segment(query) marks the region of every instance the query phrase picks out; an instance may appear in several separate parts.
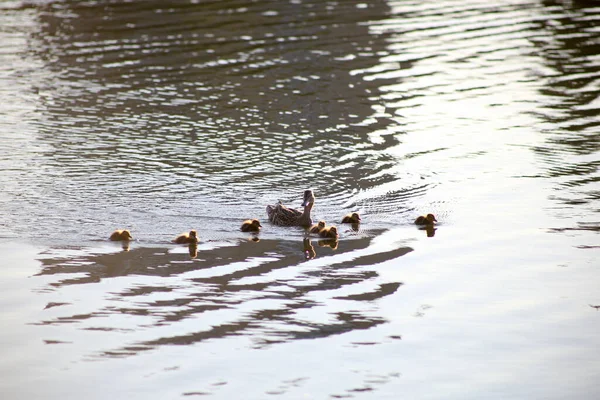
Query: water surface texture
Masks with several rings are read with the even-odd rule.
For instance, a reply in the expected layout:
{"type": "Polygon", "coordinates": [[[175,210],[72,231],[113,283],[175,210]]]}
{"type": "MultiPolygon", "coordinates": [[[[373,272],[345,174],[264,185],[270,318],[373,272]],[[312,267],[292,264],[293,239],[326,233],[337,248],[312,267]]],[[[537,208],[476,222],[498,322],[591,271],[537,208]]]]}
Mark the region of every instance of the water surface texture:
{"type": "Polygon", "coordinates": [[[65,398],[363,399],[588,399],[600,397],[600,290],[600,3],[593,1],[313,1],[7,1],[0,3],[0,350],[0,395],[6,399],[65,398]],[[321,241],[302,229],[271,226],[264,208],[279,201],[299,208],[305,188],[317,196],[312,218],[339,225],[340,241],[321,241]],[[197,228],[201,243],[191,248],[170,243],[177,234],[197,228]],[[414,217],[431,212],[440,220],[436,229],[422,230],[413,225],[414,217]],[[106,241],[113,229],[130,228],[135,240],[127,244],[106,241]],[[257,236],[238,231],[246,218],[260,218],[264,228],[257,236]],[[341,216],[356,210],[363,216],[360,226],[340,225],[341,216]]]}

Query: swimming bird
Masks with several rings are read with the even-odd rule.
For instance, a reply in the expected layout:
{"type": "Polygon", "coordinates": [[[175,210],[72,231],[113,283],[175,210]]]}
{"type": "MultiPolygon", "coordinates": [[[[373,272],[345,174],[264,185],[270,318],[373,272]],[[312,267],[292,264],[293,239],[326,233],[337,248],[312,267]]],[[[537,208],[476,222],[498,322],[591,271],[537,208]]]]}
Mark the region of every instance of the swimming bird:
{"type": "Polygon", "coordinates": [[[183,233],[173,240],[174,243],[181,244],[194,244],[198,243],[198,239],[196,230],[192,230],[188,233],[183,233]]]}
{"type": "Polygon", "coordinates": [[[273,205],[269,205],[265,208],[270,222],[276,225],[285,226],[302,226],[309,227],[312,223],[311,212],[315,199],[312,190],[305,190],[304,192],[303,201],[301,205],[305,209],[301,211],[284,206],[281,201],[277,204],[273,205]]]}
{"type": "Polygon", "coordinates": [[[250,219],[244,221],[241,227],[241,231],[246,232],[259,232],[262,226],[259,221],[260,220],[254,219],[250,220],[250,219]]]}
{"type": "Polygon", "coordinates": [[[334,226],[329,226],[331,227],[326,227],[322,229],[318,232],[320,237],[329,238],[334,238],[334,239],[338,237],[338,232],[336,227],[334,226]]]}
{"type": "Polygon", "coordinates": [[[319,231],[325,227],[325,221],[321,220],[316,224],[312,225],[309,230],[309,233],[319,233],[319,231]]]}
{"type": "Polygon", "coordinates": [[[115,230],[111,235],[109,239],[112,241],[126,241],[133,240],[133,238],[129,230],[115,230]]]}
{"type": "Polygon", "coordinates": [[[361,219],[358,213],[355,212],[345,215],[340,223],[351,223],[356,224],[360,222],[362,220],[361,219]]]}
{"type": "Polygon", "coordinates": [[[425,216],[420,216],[413,222],[417,225],[433,225],[437,220],[433,214],[428,214],[425,216]]]}

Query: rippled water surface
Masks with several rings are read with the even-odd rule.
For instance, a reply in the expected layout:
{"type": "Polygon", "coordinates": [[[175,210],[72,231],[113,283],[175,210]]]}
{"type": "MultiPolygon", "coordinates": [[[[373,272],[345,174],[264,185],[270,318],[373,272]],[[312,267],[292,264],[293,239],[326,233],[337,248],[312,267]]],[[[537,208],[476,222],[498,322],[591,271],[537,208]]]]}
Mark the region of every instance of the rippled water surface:
{"type": "Polygon", "coordinates": [[[328,399],[332,398],[433,399],[588,399],[600,397],[600,290],[600,3],[595,1],[315,1],[191,1],[182,2],[26,1],[0,2],[0,349],[0,394],[7,399],[56,398],[104,398],[328,399]],[[273,227],[267,220],[264,206],[280,201],[299,208],[303,191],[310,188],[317,196],[312,216],[340,227],[340,240],[332,244],[307,235],[302,228],[273,227]],[[172,245],[174,235],[197,228],[201,242],[196,248],[172,245]],[[418,230],[411,221],[430,211],[440,220],[436,230],[418,230]],[[106,241],[115,228],[130,228],[135,239],[128,246],[106,241]],[[246,218],[261,218],[264,228],[257,237],[238,231],[246,218]],[[342,216],[354,210],[362,214],[360,227],[338,224],[342,216]]]}

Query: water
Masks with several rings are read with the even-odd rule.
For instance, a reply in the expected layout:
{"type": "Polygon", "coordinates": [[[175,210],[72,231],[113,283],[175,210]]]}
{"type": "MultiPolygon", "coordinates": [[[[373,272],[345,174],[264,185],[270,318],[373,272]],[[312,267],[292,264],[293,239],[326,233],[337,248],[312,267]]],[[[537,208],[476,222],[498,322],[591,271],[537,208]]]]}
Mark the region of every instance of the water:
{"type": "Polygon", "coordinates": [[[136,398],[378,398],[455,399],[594,398],[600,395],[599,329],[598,252],[600,195],[599,150],[600,4],[592,1],[447,1],[431,3],[399,1],[295,2],[236,1],[163,3],[157,2],[2,2],[0,8],[0,215],[2,392],[3,398],[119,397],[136,398]],[[343,226],[337,248],[306,237],[302,229],[273,227],[266,221],[265,206],[281,200],[297,208],[307,187],[315,191],[314,218],[336,223],[346,212],[359,211],[364,219],[358,231],[343,226]],[[195,228],[201,233],[197,253],[169,243],[177,234],[195,228]],[[411,224],[416,215],[433,212],[441,222],[431,237],[411,224]],[[129,227],[135,239],[126,250],[105,240],[113,229],[129,227]],[[244,218],[263,219],[259,242],[238,230],[244,218]]]}

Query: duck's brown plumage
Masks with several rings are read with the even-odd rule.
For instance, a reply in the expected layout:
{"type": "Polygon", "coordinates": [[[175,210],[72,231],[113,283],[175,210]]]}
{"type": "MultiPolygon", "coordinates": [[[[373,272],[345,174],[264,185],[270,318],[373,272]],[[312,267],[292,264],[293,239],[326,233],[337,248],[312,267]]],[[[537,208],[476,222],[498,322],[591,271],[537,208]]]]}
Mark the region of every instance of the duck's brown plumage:
{"type": "Polygon", "coordinates": [[[425,216],[418,216],[414,222],[417,225],[431,225],[435,223],[433,222],[437,222],[437,220],[434,215],[430,213],[425,216]]]}
{"type": "Polygon", "coordinates": [[[311,212],[315,199],[312,190],[305,190],[302,205],[305,209],[302,211],[286,207],[280,202],[274,205],[268,205],[266,208],[267,215],[270,222],[276,225],[285,226],[310,226],[312,223],[311,212]]]}
{"type": "Polygon", "coordinates": [[[129,230],[116,230],[111,234],[110,239],[112,241],[124,241],[133,240],[133,238],[129,230]]]}
{"type": "Polygon", "coordinates": [[[262,226],[259,221],[258,219],[252,219],[250,220],[246,220],[242,223],[241,230],[241,231],[246,232],[259,232],[262,226]]]}
{"type": "Polygon", "coordinates": [[[183,233],[176,238],[174,240],[175,243],[180,244],[194,244],[198,243],[198,238],[196,230],[192,230],[188,233],[183,233]]]}
{"type": "Polygon", "coordinates": [[[344,216],[341,222],[344,223],[351,223],[356,224],[360,222],[362,220],[361,219],[358,213],[354,212],[344,216]]]}

